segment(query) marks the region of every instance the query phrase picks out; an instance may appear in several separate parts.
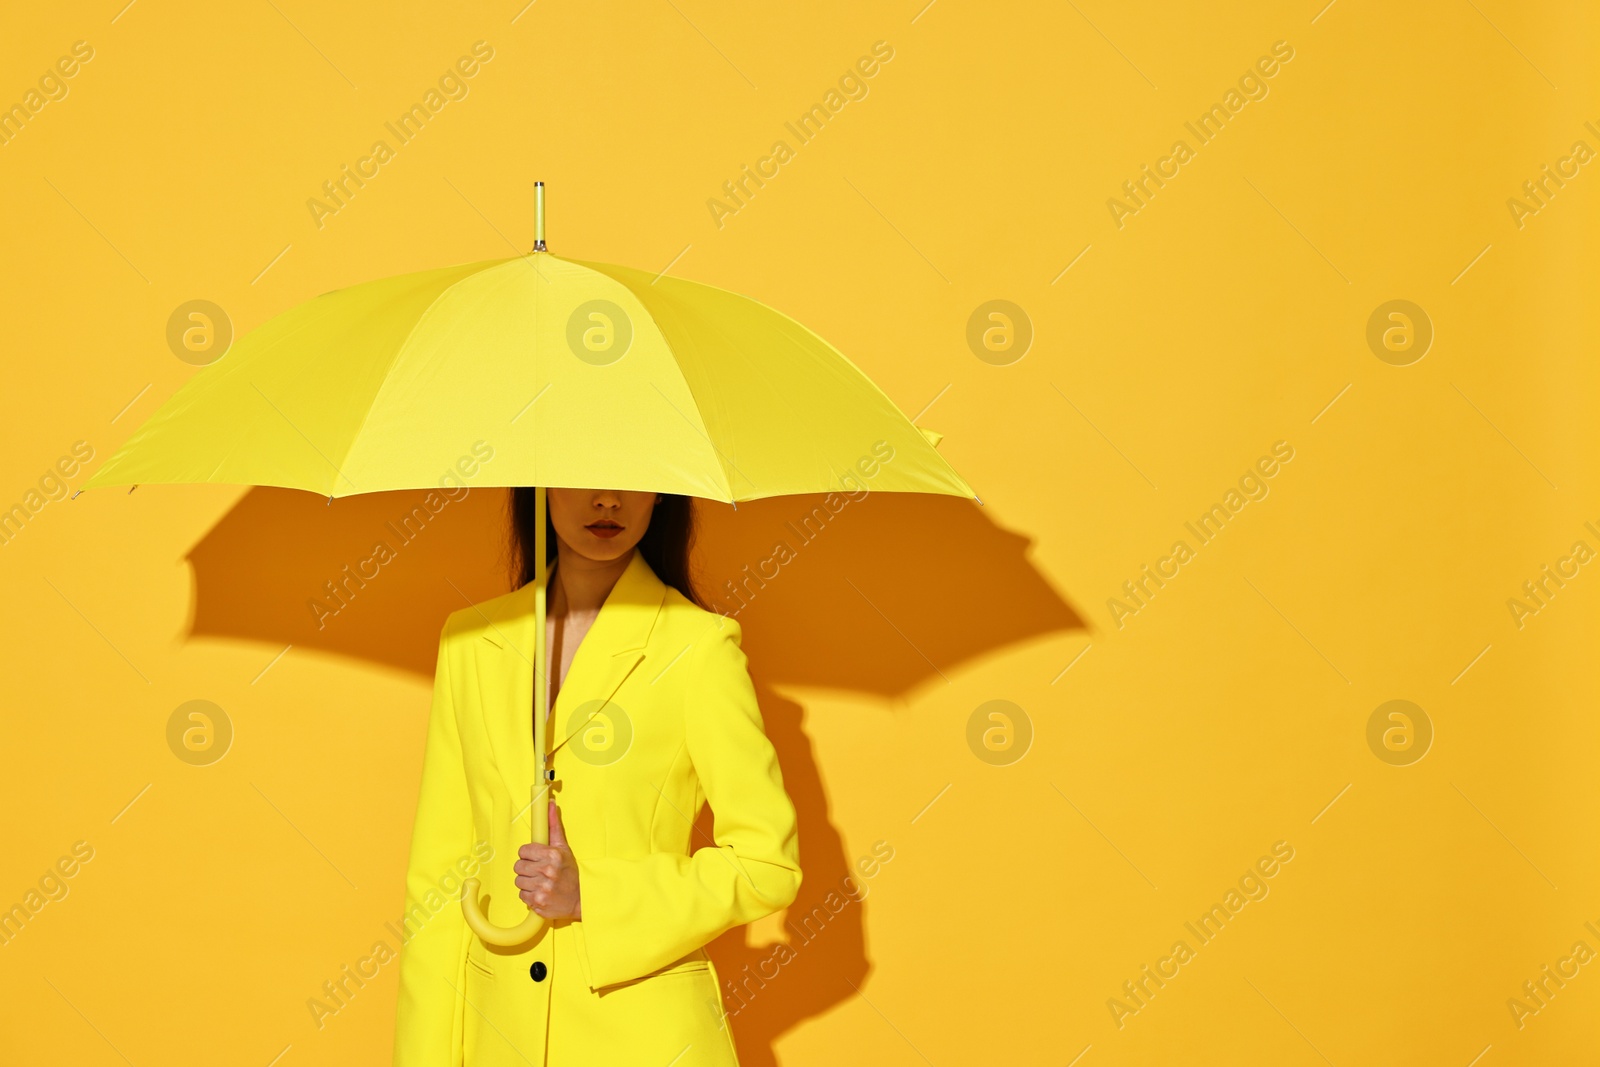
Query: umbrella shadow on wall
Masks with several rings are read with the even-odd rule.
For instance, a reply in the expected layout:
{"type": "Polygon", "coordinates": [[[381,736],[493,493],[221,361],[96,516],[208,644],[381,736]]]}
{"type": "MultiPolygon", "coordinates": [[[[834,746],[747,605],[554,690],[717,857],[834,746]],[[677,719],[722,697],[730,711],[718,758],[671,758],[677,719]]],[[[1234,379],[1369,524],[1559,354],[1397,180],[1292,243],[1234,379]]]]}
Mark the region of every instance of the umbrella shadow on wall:
{"type": "MultiPolygon", "coordinates": [[[[710,945],[742,1059],[750,1067],[775,1065],[773,1047],[784,1032],[853,998],[871,970],[864,937],[871,884],[855,866],[871,847],[855,842],[850,853],[830,815],[830,803],[803,724],[804,706],[774,691],[775,687],[832,689],[898,700],[922,684],[939,685],[973,660],[1048,633],[1087,629],[1079,615],[1055,593],[1026,559],[1027,539],[992,525],[983,509],[964,499],[912,494],[876,494],[830,511],[821,495],[744,503],[736,511],[713,503],[699,539],[697,587],[712,607],[739,618],[767,729],[778,751],[787,790],[797,806],[803,880],[798,897],[786,912],[780,945],[751,945],[740,928],[710,945]]],[[[711,843],[711,813],[703,811],[694,840],[711,843]]]]}
{"type": "MultiPolygon", "coordinates": [[[[804,882],[784,926],[788,952],[747,944],[744,930],[734,930],[710,945],[742,1056],[753,1067],[774,1064],[773,1043],[794,1026],[852,997],[870,969],[863,930],[866,902],[846,895],[859,873],[830,817],[828,799],[802,722],[803,708],[774,687],[829,689],[897,700],[918,686],[946,682],[965,665],[1017,643],[1087,626],[1026,559],[1027,539],[996,527],[973,501],[931,495],[878,493],[852,501],[840,496],[797,496],[729,505],[699,502],[695,582],[702,601],[739,619],[765,721],[798,813],[804,882]]],[[[439,629],[448,613],[507,591],[506,490],[481,488],[452,498],[425,491],[364,494],[326,502],[305,492],[257,487],[190,551],[196,589],[191,636],[257,640],[270,648],[263,665],[285,646],[329,652],[410,672],[432,684],[439,629]]],[[[709,813],[703,813],[694,840],[711,843],[709,813]]]]}

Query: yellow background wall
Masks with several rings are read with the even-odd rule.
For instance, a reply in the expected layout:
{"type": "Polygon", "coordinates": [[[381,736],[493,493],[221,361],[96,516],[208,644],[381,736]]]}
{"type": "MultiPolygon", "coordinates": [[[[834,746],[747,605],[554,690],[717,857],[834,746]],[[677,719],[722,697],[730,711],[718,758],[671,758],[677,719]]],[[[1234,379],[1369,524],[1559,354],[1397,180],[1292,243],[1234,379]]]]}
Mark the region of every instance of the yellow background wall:
{"type": "MultiPolygon", "coordinates": [[[[1595,13],[1584,5],[1465,2],[1199,5],[826,3],[769,8],[707,3],[420,5],[110,3],[10,5],[0,31],[0,104],[20,103],[80,40],[93,52],[0,148],[5,334],[0,506],[27,514],[0,547],[5,632],[0,907],[56,894],[0,947],[4,1062],[331,1064],[388,1062],[396,988],[392,963],[318,1024],[307,1002],[370,953],[399,913],[437,630],[447,610],[501,591],[498,489],[474,490],[320,631],[305,605],[415,500],[340,500],[218,486],[103,490],[62,498],[195,370],[167,346],[168,317],[187,300],[214,301],[241,333],[301,300],[371,277],[523,252],[532,243],[532,180],[548,182],[552,251],[655,269],[745,292],[797,317],[839,346],[924,426],[985,501],[867,499],[844,512],[741,613],[765,709],[801,814],[806,885],[794,912],[713,946],[725,976],[790,942],[794,956],[733,1020],[746,1064],[1544,1064],[1581,1062],[1600,1031],[1600,933],[1594,652],[1600,624],[1592,295],[1600,188],[1595,13]],[[233,731],[225,757],[202,767],[177,758],[168,723],[192,699],[217,705],[233,731]],[[405,145],[385,130],[481,40],[493,54],[405,145]],[[893,52],[807,143],[787,129],[879,43],[893,52]],[[1368,320],[1395,299],[1434,334],[1426,352],[1368,345],[1368,320]],[[1022,309],[1031,345],[969,346],[969,319],[994,299],[1022,309]],[[383,139],[395,152],[336,213],[306,204],[383,139]],[[741,205],[721,191],[783,140],[789,158],[741,205]],[[1242,82],[1237,111],[1207,144],[1186,128],[1242,82]],[[1206,544],[1187,529],[1243,480],[1225,527],[1206,544]],[[846,876],[875,851],[893,855],[841,905],[846,876]],[[1150,165],[1169,177],[1138,203],[1122,190],[1150,165]],[[1188,929],[1217,903],[1228,920],[1208,943],[1188,929]]],[[[706,508],[702,584],[714,594],[817,501],[706,508]]]]}

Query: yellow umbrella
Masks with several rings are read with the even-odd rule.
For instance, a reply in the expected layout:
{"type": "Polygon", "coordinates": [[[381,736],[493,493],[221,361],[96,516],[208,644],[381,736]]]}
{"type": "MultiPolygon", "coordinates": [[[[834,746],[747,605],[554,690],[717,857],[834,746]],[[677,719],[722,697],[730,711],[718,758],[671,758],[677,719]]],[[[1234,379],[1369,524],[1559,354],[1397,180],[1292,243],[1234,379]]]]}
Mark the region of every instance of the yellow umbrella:
{"type": "MultiPolygon", "coordinates": [[[[267,321],[186,382],[82,487],[206,482],[297,488],[328,496],[435,487],[483,442],[493,446],[493,462],[473,467],[472,485],[542,487],[537,498],[535,677],[543,679],[547,568],[543,487],[600,487],[690,495],[733,503],[778,495],[865,490],[974,496],[970,487],[934,449],[940,435],[917,429],[863,373],[820,337],[770,307],[722,289],[614,265],[563,259],[545,250],[543,182],[536,184],[536,242],[530,254],[381,279],[325,294],[267,321]]],[[[513,945],[529,941],[543,922],[536,913],[510,931],[491,926],[478,908],[477,881],[467,881],[462,903],[471,927],[488,944],[513,945]]],[[[532,784],[532,840],[548,843],[547,788],[532,784]]],[[[545,750],[546,686],[539,684],[534,749],[545,750]]]]}

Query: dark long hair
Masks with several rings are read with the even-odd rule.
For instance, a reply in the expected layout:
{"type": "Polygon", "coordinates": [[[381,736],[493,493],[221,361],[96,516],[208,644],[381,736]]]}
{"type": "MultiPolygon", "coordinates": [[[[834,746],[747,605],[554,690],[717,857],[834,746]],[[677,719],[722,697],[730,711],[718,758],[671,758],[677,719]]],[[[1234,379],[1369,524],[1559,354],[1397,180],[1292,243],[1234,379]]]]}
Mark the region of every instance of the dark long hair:
{"type": "MultiPolygon", "coordinates": [[[[647,529],[636,548],[659,579],[702,608],[706,606],[697,595],[691,578],[690,557],[695,535],[695,515],[692,496],[663,493],[655,506],[647,529]]],[[[512,487],[509,499],[511,577],[519,589],[535,579],[537,487],[512,487]]],[[[553,564],[557,557],[557,536],[547,510],[546,521],[547,565],[553,564]]]]}

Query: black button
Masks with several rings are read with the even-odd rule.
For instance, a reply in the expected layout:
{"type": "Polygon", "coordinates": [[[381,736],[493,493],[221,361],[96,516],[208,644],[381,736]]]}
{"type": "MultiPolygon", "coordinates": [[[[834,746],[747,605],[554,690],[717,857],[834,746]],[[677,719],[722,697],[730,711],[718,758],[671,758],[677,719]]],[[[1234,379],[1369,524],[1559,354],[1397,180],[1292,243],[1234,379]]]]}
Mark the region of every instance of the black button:
{"type": "Polygon", "coordinates": [[[555,771],[552,769],[546,771],[547,780],[551,781],[555,781],[555,771]]]}
{"type": "Polygon", "coordinates": [[[530,968],[530,975],[535,982],[542,982],[546,977],[548,973],[548,969],[545,963],[541,961],[535,961],[530,968]]]}

